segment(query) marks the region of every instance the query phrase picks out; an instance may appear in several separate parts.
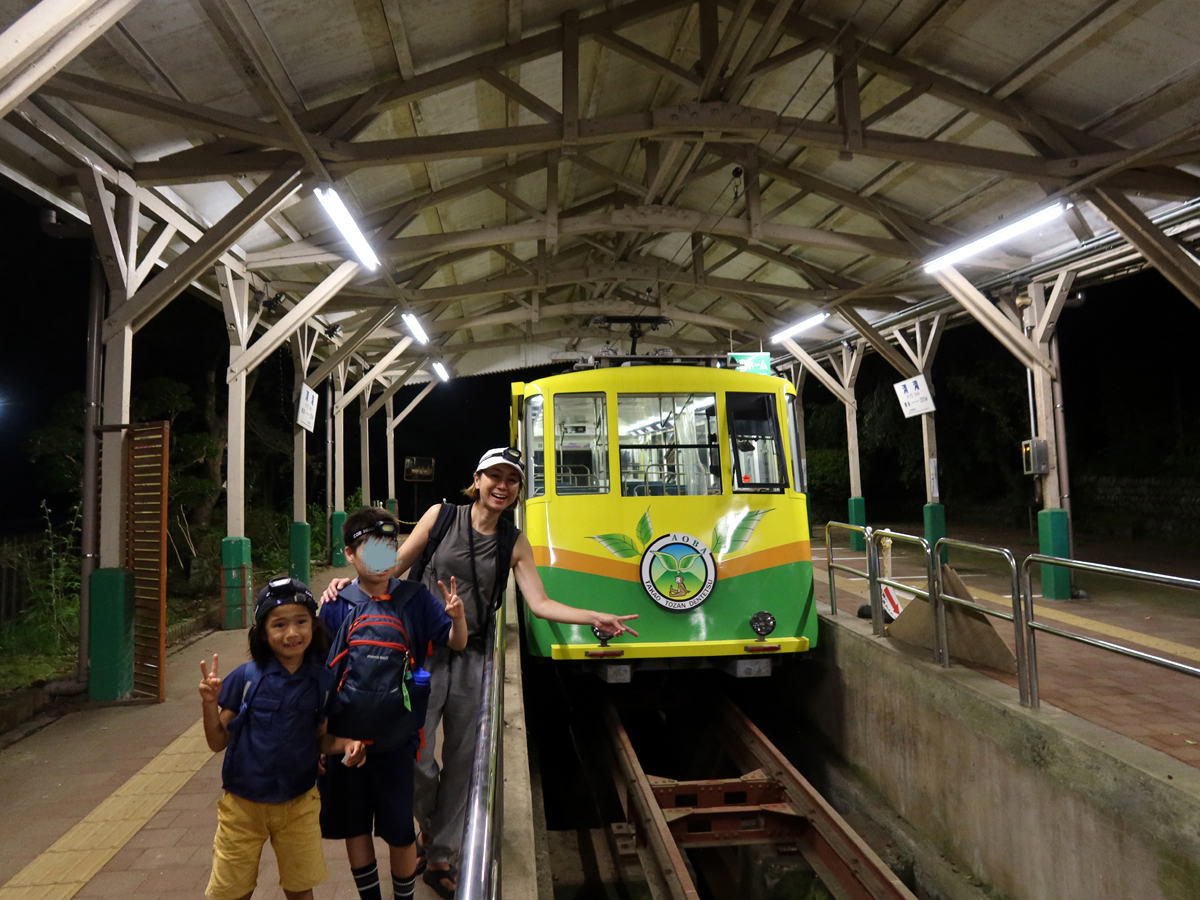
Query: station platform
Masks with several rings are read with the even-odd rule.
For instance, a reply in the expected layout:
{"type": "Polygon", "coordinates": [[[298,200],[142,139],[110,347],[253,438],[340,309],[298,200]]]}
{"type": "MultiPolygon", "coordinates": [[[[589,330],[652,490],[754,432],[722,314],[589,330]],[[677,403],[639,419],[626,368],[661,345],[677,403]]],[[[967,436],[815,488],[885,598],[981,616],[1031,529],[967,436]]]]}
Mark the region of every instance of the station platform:
{"type": "MultiPolygon", "coordinates": [[[[1200,686],[1193,677],[1045,633],[1036,637],[1041,700],[1196,767],[1200,767],[1200,686]]],[[[1192,665],[1200,664],[1200,598],[1193,593],[1084,574],[1077,584],[1089,594],[1088,600],[1046,600],[1037,591],[1036,571],[1034,575],[1035,616],[1059,627],[1192,665]]],[[[1193,578],[1200,576],[1200,561],[1162,547],[1131,547],[1129,542],[1114,540],[1082,541],[1076,556],[1081,559],[1193,578]]],[[[1002,563],[995,559],[952,549],[949,562],[980,604],[1011,612],[1010,578],[1002,563]]],[[[837,571],[838,613],[853,616],[860,604],[868,602],[867,580],[837,571]]],[[[924,586],[924,563],[908,545],[893,546],[893,579],[924,586]]],[[[1019,562],[1029,553],[1037,552],[1036,545],[1012,541],[1013,534],[969,528],[955,538],[1010,547],[1019,562]]],[[[823,536],[814,534],[813,559],[821,611],[828,612],[828,574],[823,536]]],[[[852,552],[835,541],[834,561],[863,571],[866,567],[865,554],[852,552]]],[[[990,619],[1011,651],[1016,643],[1011,624],[1000,619],[990,619]]],[[[980,666],[970,667],[1016,689],[1017,677],[980,666]]],[[[920,532],[898,524],[891,529],[909,534],[920,532]]]]}
{"type": "MultiPolygon", "coordinates": [[[[246,660],[246,632],[241,630],[211,632],[168,653],[166,702],[158,705],[85,707],[55,719],[0,751],[0,900],[97,900],[116,896],[141,900],[203,898],[209,875],[221,787],[222,754],[210,752],[203,736],[198,693],[199,661],[218,653],[222,673],[246,660]]],[[[352,900],[357,897],[342,841],[326,841],[323,846],[330,879],[313,891],[318,900],[352,900]]],[[[284,900],[270,843],[265,848],[255,900],[284,900]]],[[[313,589],[321,591],[332,577],[352,571],[333,568],[313,578],[313,589]]],[[[376,840],[384,883],[388,879],[386,846],[376,840]]],[[[416,898],[430,900],[438,896],[418,878],[416,898]]]]}

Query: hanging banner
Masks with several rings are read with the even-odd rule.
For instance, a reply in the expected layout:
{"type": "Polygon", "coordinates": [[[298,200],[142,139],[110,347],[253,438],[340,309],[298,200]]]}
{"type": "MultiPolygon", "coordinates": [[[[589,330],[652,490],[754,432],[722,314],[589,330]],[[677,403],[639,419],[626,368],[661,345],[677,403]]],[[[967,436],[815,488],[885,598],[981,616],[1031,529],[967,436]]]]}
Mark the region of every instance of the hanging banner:
{"type": "Polygon", "coordinates": [[[316,413],[318,402],[318,394],[306,384],[302,384],[298,405],[296,419],[297,424],[309,432],[313,432],[315,424],[316,413]]]}
{"type": "Polygon", "coordinates": [[[903,412],[906,418],[934,412],[936,408],[924,375],[919,375],[894,384],[895,390],[903,412]]]}
{"type": "Polygon", "coordinates": [[[729,366],[743,372],[767,375],[771,374],[770,368],[771,354],[767,352],[735,352],[727,354],[727,361],[729,366]]]}

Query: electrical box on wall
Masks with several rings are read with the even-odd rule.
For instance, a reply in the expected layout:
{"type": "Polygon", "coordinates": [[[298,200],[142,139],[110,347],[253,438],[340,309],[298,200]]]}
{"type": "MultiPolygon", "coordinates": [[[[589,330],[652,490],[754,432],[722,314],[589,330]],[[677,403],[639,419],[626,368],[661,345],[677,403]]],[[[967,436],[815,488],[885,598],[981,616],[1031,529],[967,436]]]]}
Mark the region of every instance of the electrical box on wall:
{"type": "Polygon", "coordinates": [[[1050,473],[1048,440],[1035,438],[1022,442],[1022,450],[1023,470],[1026,475],[1045,475],[1050,473]]]}

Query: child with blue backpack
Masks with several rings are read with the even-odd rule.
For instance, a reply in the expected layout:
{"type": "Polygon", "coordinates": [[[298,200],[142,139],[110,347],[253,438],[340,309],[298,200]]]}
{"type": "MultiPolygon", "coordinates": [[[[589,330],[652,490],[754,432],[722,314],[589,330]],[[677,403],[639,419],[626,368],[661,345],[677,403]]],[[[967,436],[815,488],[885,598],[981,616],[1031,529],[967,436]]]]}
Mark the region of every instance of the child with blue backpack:
{"type": "Polygon", "coordinates": [[[278,860],[281,887],[289,900],[312,900],[312,888],[326,879],[318,817],[320,800],[316,787],[319,754],[344,754],[348,766],[362,766],[364,745],[327,734],[325,720],[335,701],[332,676],[324,664],[329,639],[316,617],[316,604],[305,583],[284,576],[272,579],[258,595],[249,639],[250,659],[223,679],[218,675],[218,656],[213,654],[211,672],[202,660],[200,689],[206,741],[213,752],[226,751],[222,771],[225,793],[219,802],[212,874],[205,894],[214,900],[247,900],[256,888],[262,846],[270,839],[278,860]]]}
{"type": "Polygon", "coordinates": [[[439,602],[424,584],[392,578],[389,571],[397,562],[398,522],[389,512],[371,507],[351,514],[342,526],[347,558],[359,576],[340,590],[336,600],[323,604],[319,617],[336,634],[329,655],[329,666],[336,680],[337,710],[329,719],[329,732],[339,737],[364,742],[370,747],[363,766],[356,768],[330,756],[322,789],[321,832],[326,839],[344,839],[356,887],[362,900],[382,900],[372,832],[388,843],[394,900],[412,900],[417,872],[417,856],[412,801],[415,757],[423,741],[422,729],[429,696],[429,679],[423,668],[429,647],[446,646],[459,651],[466,645],[468,634],[464,610],[452,578],[450,588],[438,583],[446,603],[439,602]]]}

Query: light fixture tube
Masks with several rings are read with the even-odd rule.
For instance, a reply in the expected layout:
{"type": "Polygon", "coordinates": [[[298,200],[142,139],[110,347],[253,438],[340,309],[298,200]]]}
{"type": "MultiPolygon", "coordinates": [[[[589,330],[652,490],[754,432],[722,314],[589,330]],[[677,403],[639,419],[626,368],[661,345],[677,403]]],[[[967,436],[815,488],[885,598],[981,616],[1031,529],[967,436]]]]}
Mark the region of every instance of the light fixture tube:
{"type": "Polygon", "coordinates": [[[450,376],[443,364],[439,361],[435,361],[431,364],[438,376],[444,381],[450,381],[450,376]]]}
{"type": "Polygon", "coordinates": [[[1061,215],[1065,209],[1064,204],[1057,203],[984,236],[964,246],[937,257],[924,265],[925,272],[933,272],[951,265],[958,261],[992,247],[1045,223],[1061,215]]]}
{"type": "Polygon", "coordinates": [[[378,267],[380,262],[348,209],[334,188],[330,187],[324,188],[316,187],[314,193],[334,223],[360,260],[367,268],[373,270],[378,267]]]}
{"type": "Polygon", "coordinates": [[[829,313],[819,313],[804,320],[772,336],[771,343],[778,343],[785,339],[793,336],[816,326],[828,318],[829,313]]]}
{"type": "Polygon", "coordinates": [[[411,313],[403,313],[402,318],[411,334],[420,344],[424,344],[428,343],[428,337],[416,316],[411,313]]]}

